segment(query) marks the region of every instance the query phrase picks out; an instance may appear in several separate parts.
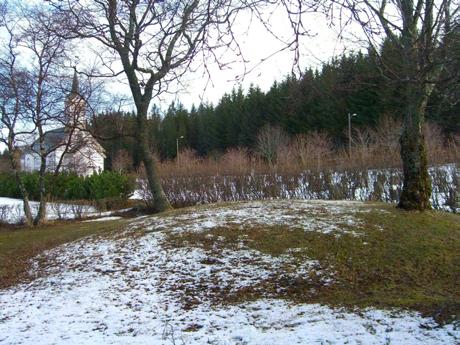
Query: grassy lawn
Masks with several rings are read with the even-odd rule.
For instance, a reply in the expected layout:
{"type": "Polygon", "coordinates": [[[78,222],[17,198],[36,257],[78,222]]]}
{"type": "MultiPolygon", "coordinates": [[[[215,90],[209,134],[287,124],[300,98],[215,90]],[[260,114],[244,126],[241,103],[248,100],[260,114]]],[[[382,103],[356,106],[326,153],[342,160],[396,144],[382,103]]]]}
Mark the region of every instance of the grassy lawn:
{"type": "MultiPolygon", "coordinates": [[[[167,212],[151,220],[154,225],[169,219],[179,231],[172,231],[167,227],[161,230],[164,235],[161,245],[166,249],[185,248],[201,248],[210,258],[201,262],[217,272],[220,268],[219,259],[223,259],[224,252],[230,250],[237,255],[240,250],[253,251],[274,259],[283,258],[281,266],[267,268],[273,273],[254,284],[233,291],[219,288],[209,292],[205,283],[191,288],[187,283],[175,282],[175,289],[192,289],[186,293],[192,296],[201,293],[212,298],[215,303],[232,304],[264,298],[281,298],[298,303],[319,303],[334,306],[356,307],[403,308],[420,311],[425,315],[431,315],[441,322],[460,319],[460,215],[438,212],[421,213],[400,211],[392,205],[370,204],[360,207],[358,212],[350,211],[356,222],[348,223],[340,220],[339,216],[319,206],[309,209],[293,209],[289,211],[291,221],[275,225],[262,225],[267,223],[236,222],[237,217],[220,225],[198,231],[188,230],[187,226],[193,228],[200,219],[210,219],[224,207],[237,211],[247,205],[241,203],[202,206],[167,212]],[[319,220],[321,225],[326,220],[333,220],[340,229],[336,232],[325,232],[304,229],[301,222],[319,220]],[[315,265],[305,269],[306,261],[315,265]],[[289,272],[306,272],[294,276],[289,272]]],[[[94,234],[106,236],[124,227],[128,221],[119,220],[102,222],[74,222],[58,223],[33,230],[15,229],[0,229],[0,289],[28,279],[29,259],[47,249],[94,234]]],[[[234,264],[244,266],[251,257],[240,260],[234,264]]],[[[259,269],[258,263],[255,259],[250,264],[259,269]]],[[[133,235],[142,233],[142,225],[133,235]]],[[[238,276],[233,275],[231,279],[238,280],[238,276]]],[[[166,277],[172,272],[164,271],[166,277]]],[[[277,212],[276,205],[271,208],[277,212]]],[[[194,275],[193,271],[186,274],[194,275]]]]}
{"type": "Polygon", "coordinates": [[[121,229],[126,222],[118,220],[119,221],[87,222],[57,222],[49,225],[31,229],[8,227],[0,228],[0,288],[5,288],[21,282],[27,281],[29,277],[30,259],[44,251],[65,243],[71,242],[90,235],[101,234],[106,234],[121,229]]]}
{"type": "Polygon", "coordinates": [[[401,211],[389,205],[372,204],[368,206],[369,212],[361,212],[355,215],[360,221],[358,237],[348,232],[341,235],[306,231],[291,224],[272,226],[249,225],[244,227],[228,225],[199,232],[194,231],[170,233],[166,241],[173,247],[195,246],[203,249],[214,257],[224,248],[236,251],[243,246],[274,257],[285,255],[295,258],[299,269],[306,260],[315,260],[320,265],[301,279],[288,279],[284,273],[294,268],[288,265],[259,284],[242,289],[232,296],[220,296],[219,301],[238,302],[266,297],[284,298],[294,302],[323,303],[334,306],[361,307],[371,306],[387,308],[397,307],[421,311],[425,315],[434,316],[439,322],[460,318],[460,216],[441,212],[430,212],[422,213],[401,211]],[[325,285],[320,273],[330,272],[333,282],[325,285]]]}

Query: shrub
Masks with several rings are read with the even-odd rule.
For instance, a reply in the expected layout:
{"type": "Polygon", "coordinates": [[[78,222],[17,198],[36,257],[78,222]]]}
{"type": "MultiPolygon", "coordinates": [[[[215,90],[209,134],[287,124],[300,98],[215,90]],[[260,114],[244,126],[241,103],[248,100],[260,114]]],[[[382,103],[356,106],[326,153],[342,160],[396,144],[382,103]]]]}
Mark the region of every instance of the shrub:
{"type": "MultiPolygon", "coordinates": [[[[45,186],[49,197],[54,200],[98,200],[107,199],[111,201],[106,202],[112,205],[117,203],[114,199],[120,199],[124,200],[130,197],[134,191],[135,187],[135,180],[134,176],[126,175],[116,172],[107,171],[99,174],[94,174],[88,177],[84,177],[71,173],[63,173],[56,175],[48,173],[45,177],[45,186]]],[[[22,197],[13,174],[5,173],[0,173],[0,196],[7,197],[18,198],[22,197]]],[[[22,172],[21,177],[31,200],[37,200],[39,197],[39,190],[38,185],[39,175],[37,172],[29,173],[22,172]]],[[[113,206],[107,207],[112,208],[113,206]]]]}
{"type": "Polygon", "coordinates": [[[37,200],[39,197],[39,174],[38,172],[28,173],[23,173],[25,172],[21,173],[21,178],[24,184],[25,189],[27,190],[29,194],[29,198],[32,200],[37,200]]]}
{"type": "Polygon", "coordinates": [[[93,202],[93,206],[98,210],[102,212],[114,210],[118,210],[128,208],[132,206],[132,203],[130,203],[130,200],[121,198],[105,198],[101,199],[98,199],[93,202]]]}
{"type": "Polygon", "coordinates": [[[8,197],[17,198],[21,197],[19,189],[13,174],[9,173],[0,173],[0,196],[8,197]]]}
{"type": "Polygon", "coordinates": [[[126,199],[131,196],[135,188],[135,177],[128,175],[124,175],[117,172],[106,171],[99,174],[94,174],[86,178],[85,183],[89,192],[89,199],[96,200],[107,198],[119,198],[126,199]]]}
{"type": "Polygon", "coordinates": [[[65,190],[63,195],[63,199],[75,200],[88,199],[89,199],[89,193],[87,184],[85,183],[85,179],[82,177],[77,176],[74,178],[72,178],[67,181],[65,190]]]}
{"type": "Polygon", "coordinates": [[[51,195],[56,199],[75,199],[84,198],[87,193],[80,190],[80,186],[82,185],[82,178],[74,173],[69,173],[65,172],[57,175],[51,174],[47,174],[45,178],[46,184],[47,192],[51,195]]]}

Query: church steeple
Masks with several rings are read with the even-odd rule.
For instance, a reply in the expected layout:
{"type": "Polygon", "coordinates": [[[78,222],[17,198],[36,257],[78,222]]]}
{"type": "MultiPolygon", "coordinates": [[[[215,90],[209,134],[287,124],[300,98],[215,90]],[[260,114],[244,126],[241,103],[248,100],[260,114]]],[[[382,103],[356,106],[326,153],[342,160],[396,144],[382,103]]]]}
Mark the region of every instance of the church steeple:
{"type": "Polygon", "coordinates": [[[65,115],[67,126],[74,128],[76,126],[81,128],[86,126],[85,111],[86,113],[86,104],[84,100],[80,95],[78,74],[75,66],[74,69],[74,74],[72,82],[71,92],[67,97],[65,104],[65,115]]]}
{"type": "Polygon", "coordinates": [[[78,95],[79,93],[79,82],[76,67],[74,67],[74,74],[72,84],[71,95],[78,95]]]}

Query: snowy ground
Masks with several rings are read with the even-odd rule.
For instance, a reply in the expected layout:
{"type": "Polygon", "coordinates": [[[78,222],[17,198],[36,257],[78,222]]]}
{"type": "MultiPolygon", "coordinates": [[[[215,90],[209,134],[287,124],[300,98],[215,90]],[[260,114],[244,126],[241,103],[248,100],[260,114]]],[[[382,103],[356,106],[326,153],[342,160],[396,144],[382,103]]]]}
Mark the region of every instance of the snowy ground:
{"type": "Polygon", "coordinates": [[[241,245],[232,250],[207,251],[193,246],[175,247],[166,242],[168,235],[188,231],[192,232],[209,231],[229,225],[244,228],[265,224],[289,224],[309,231],[326,232],[341,236],[343,223],[348,232],[359,237],[359,222],[354,215],[367,210],[360,203],[314,201],[274,201],[249,203],[187,210],[167,216],[143,217],[134,220],[126,231],[111,238],[89,238],[60,247],[43,254],[50,258],[48,267],[34,266],[38,278],[31,283],[0,291],[0,344],[217,344],[222,345],[265,344],[459,344],[460,331],[452,325],[437,327],[433,320],[422,317],[416,313],[370,309],[353,312],[314,304],[295,304],[271,298],[265,298],[243,304],[225,305],[216,302],[216,297],[259,283],[282,267],[286,276],[294,276],[315,270],[325,285],[333,282],[334,272],[320,267],[318,261],[306,259],[301,265],[292,263],[289,255],[273,257],[241,245]],[[336,223],[330,221],[331,215],[336,217],[336,223]],[[301,218],[302,213],[311,215],[301,218]]]}
{"type": "MultiPolygon", "coordinates": [[[[62,219],[76,219],[92,217],[105,217],[110,215],[114,212],[98,212],[95,207],[88,205],[84,205],[60,203],[47,203],[47,219],[51,220],[62,219]]],[[[15,224],[21,223],[24,219],[23,203],[22,199],[17,199],[0,197],[0,222],[15,224]]],[[[39,203],[35,201],[30,201],[31,210],[34,217],[38,211],[39,203]]],[[[122,212],[127,210],[120,210],[117,212],[122,212]]]]}

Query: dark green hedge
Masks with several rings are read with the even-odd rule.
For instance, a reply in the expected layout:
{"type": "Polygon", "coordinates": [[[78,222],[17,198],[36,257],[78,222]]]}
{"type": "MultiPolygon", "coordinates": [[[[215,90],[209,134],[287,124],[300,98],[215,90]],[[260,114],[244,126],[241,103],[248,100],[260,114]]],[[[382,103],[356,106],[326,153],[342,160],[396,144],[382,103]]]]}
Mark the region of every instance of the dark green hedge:
{"type": "MultiPolygon", "coordinates": [[[[125,175],[116,172],[106,171],[99,174],[95,174],[85,177],[70,173],[62,173],[57,175],[47,174],[45,178],[45,184],[48,195],[52,198],[58,200],[98,200],[108,198],[114,198],[127,199],[134,192],[135,186],[135,176],[125,175]]],[[[21,197],[14,175],[10,173],[0,173],[0,196],[4,197],[19,198],[21,197]]],[[[37,171],[32,173],[21,173],[21,178],[28,192],[31,200],[37,200],[39,196],[38,184],[39,176],[37,171]]]]}

